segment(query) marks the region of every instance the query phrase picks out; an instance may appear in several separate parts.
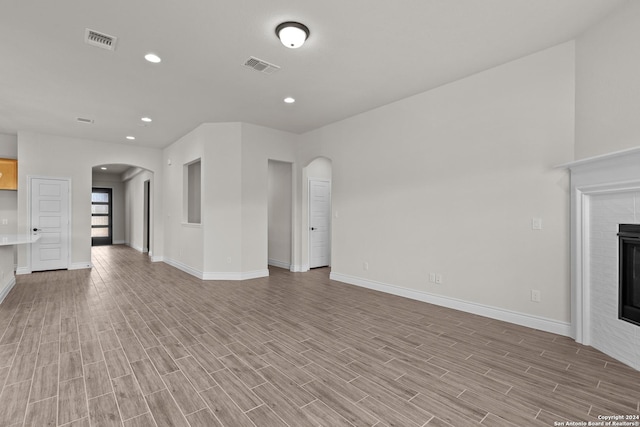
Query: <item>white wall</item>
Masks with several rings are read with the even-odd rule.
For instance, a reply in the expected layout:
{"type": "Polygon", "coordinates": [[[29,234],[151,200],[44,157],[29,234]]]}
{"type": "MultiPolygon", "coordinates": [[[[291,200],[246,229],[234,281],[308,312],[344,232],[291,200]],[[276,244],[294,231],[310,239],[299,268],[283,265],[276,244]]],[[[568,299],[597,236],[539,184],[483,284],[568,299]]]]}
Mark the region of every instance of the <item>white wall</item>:
{"type": "Polygon", "coordinates": [[[202,165],[203,195],[202,206],[203,214],[205,262],[205,269],[208,278],[240,278],[243,270],[242,259],[242,237],[241,154],[241,123],[223,123],[202,125],[208,132],[209,138],[205,146],[205,152],[202,165]]]}
{"type": "MultiPolygon", "coordinates": [[[[150,171],[138,169],[133,176],[128,176],[124,183],[124,196],[123,198],[125,206],[124,213],[125,236],[124,241],[127,245],[141,252],[145,249],[144,237],[144,223],[145,219],[144,204],[144,184],[147,180],[151,181],[152,192],[155,185],[154,174],[150,171]]],[[[151,203],[153,206],[153,199],[151,203]]]]}
{"type": "Polygon", "coordinates": [[[119,175],[114,174],[96,173],[92,173],[92,187],[103,188],[108,188],[112,189],[112,240],[113,244],[125,244],[125,208],[124,185],[119,175]]]}
{"type": "Polygon", "coordinates": [[[546,321],[550,329],[569,330],[569,206],[567,173],[552,167],[572,159],[574,146],[574,44],[569,42],[441,87],[359,115],[305,134],[298,160],[301,165],[320,155],[332,159],[332,204],[334,212],[332,242],[332,278],[449,304],[482,310],[507,318],[515,311],[518,322],[525,322],[528,316],[546,321]],[[543,218],[543,231],[531,231],[532,217],[543,218]],[[530,289],[541,290],[542,303],[530,302],[530,289]],[[442,274],[443,283],[439,285],[428,282],[430,272],[442,274]],[[363,262],[369,262],[369,271],[363,270],[363,262]]]}
{"type": "MultiPolygon", "coordinates": [[[[72,224],[71,235],[71,268],[83,268],[90,265],[91,246],[90,231],[90,199],[92,180],[92,166],[100,164],[127,164],[136,165],[149,170],[161,170],[162,152],[159,150],[130,145],[109,143],[27,132],[18,132],[18,157],[19,161],[18,176],[18,231],[26,232],[29,226],[28,193],[26,187],[28,183],[28,176],[61,177],[71,178],[71,200],[72,204],[71,215],[72,224]]],[[[152,246],[154,257],[162,257],[163,239],[163,224],[161,215],[155,216],[152,246]]],[[[23,244],[18,250],[18,264],[20,269],[30,270],[26,250],[23,244]]],[[[161,213],[162,193],[157,188],[154,193],[154,212],[161,213]]]]}
{"type": "Polygon", "coordinates": [[[198,277],[209,279],[227,279],[240,278],[242,268],[241,143],[241,125],[237,123],[219,123],[215,124],[203,124],[163,150],[165,176],[163,190],[166,196],[165,213],[167,222],[166,237],[166,256],[165,261],[198,277]],[[201,158],[202,202],[202,213],[201,224],[188,224],[184,215],[184,165],[190,163],[201,158]]]}
{"type": "Polygon", "coordinates": [[[165,196],[163,211],[165,218],[165,244],[164,261],[188,271],[197,276],[201,276],[204,270],[204,253],[203,249],[205,220],[200,225],[188,224],[184,215],[184,165],[202,158],[202,176],[203,214],[205,210],[204,200],[208,189],[205,180],[208,164],[204,157],[205,144],[212,138],[213,129],[203,124],[163,150],[163,174],[164,178],[160,187],[165,196]]]}
{"type": "MultiPolygon", "coordinates": [[[[242,128],[242,224],[242,271],[247,274],[263,272],[267,274],[268,254],[268,161],[273,160],[294,163],[296,144],[299,139],[298,135],[264,127],[243,123],[242,128]]],[[[295,265],[299,257],[299,237],[296,236],[293,249],[294,253],[293,261],[295,265]]],[[[295,230],[300,228],[296,218],[294,225],[295,230]]],[[[294,219],[298,214],[294,212],[294,219]]]]}
{"type": "Polygon", "coordinates": [[[278,161],[269,160],[268,165],[268,264],[287,269],[291,268],[292,242],[292,164],[278,161]]]}
{"type": "Polygon", "coordinates": [[[5,134],[0,133],[0,156],[4,158],[9,158],[13,159],[17,158],[17,135],[13,135],[5,134]]]}
{"type": "Polygon", "coordinates": [[[575,158],[579,159],[639,146],[640,142],[640,81],[640,56],[638,52],[640,45],[640,2],[631,1],[618,8],[606,19],[590,28],[576,40],[576,141],[575,158]]]}

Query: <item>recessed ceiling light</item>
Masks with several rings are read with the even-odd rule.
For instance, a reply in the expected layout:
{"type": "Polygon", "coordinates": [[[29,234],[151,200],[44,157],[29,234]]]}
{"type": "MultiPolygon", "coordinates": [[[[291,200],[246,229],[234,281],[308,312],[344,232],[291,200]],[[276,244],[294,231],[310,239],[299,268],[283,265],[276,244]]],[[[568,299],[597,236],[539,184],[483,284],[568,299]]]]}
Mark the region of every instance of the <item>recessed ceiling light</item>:
{"type": "Polygon", "coordinates": [[[137,139],[133,136],[126,136],[126,139],[130,140],[134,140],[137,139]]]}
{"type": "Polygon", "coordinates": [[[308,27],[298,22],[284,22],[277,26],[275,31],[282,44],[288,48],[298,48],[304,44],[310,33],[308,27]]]}
{"type": "Polygon", "coordinates": [[[102,167],[99,169],[103,170],[107,170],[107,167],[102,167]]]}
{"type": "Polygon", "coordinates": [[[285,99],[284,97],[284,102],[290,104],[295,102],[295,99],[291,97],[286,97],[285,99]]]}
{"type": "Polygon", "coordinates": [[[150,122],[152,122],[152,119],[148,117],[143,117],[142,116],[141,121],[149,123],[150,122]]]}
{"type": "Polygon", "coordinates": [[[145,59],[150,62],[155,63],[159,63],[161,62],[161,58],[157,55],[153,53],[149,53],[145,55],[145,59]]]}

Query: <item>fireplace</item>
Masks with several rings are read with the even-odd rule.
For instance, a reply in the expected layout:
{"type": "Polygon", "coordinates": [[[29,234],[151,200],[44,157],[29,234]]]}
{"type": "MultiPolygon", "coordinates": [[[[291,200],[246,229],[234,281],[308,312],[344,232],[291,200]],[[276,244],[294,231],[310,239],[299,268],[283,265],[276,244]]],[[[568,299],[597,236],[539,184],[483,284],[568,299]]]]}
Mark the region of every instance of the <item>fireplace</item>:
{"type": "Polygon", "coordinates": [[[640,326],[640,225],[636,224],[619,224],[619,319],[635,324],[640,326]]]}
{"type": "Polygon", "coordinates": [[[640,167],[640,147],[576,161],[564,166],[571,169],[572,279],[572,335],[580,344],[589,345],[640,371],[640,316],[640,290],[638,281],[640,277],[640,167]]]}

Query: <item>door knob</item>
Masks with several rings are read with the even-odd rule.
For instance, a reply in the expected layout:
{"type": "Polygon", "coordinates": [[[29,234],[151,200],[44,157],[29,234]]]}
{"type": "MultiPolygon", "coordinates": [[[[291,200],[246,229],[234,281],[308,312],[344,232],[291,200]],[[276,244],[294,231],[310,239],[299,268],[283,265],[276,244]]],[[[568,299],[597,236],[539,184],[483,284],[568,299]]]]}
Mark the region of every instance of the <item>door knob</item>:
{"type": "Polygon", "coordinates": [[[33,228],[33,230],[34,232],[39,231],[41,230],[37,228],[33,228]]]}
{"type": "Polygon", "coordinates": [[[315,227],[311,227],[312,232],[313,231],[317,229],[315,227]]]}

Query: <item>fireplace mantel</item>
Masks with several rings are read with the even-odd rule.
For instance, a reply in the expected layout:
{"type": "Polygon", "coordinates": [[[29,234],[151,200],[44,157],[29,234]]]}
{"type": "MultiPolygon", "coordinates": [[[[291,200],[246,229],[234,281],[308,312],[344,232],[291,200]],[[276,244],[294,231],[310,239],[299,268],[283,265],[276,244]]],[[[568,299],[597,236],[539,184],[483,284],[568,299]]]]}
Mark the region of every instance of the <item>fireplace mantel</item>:
{"type": "Polygon", "coordinates": [[[632,157],[638,156],[640,159],[640,147],[635,147],[629,149],[613,152],[586,158],[570,162],[556,166],[558,168],[576,170],[584,168],[595,167],[599,168],[608,163],[627,159],[628,157],[632,157]]]}
{"type": "Polygon", "coordinates": [[[640,327],[618,320],[617,315],[610,318],[612,298],[617,299],[617,290],[612,290],[610,284],[617,281],[617,272],[610,268],[610,259],[617,261],[617,252],[611,253],[611,239],[616,239],[608,229],[613,227],[607,221],[614,221],[616,215],[625,217],[624,222],[640,223],[640,147],[579,160],[559,166],[571,170],[571,246],[572,282],[571,286],[572,336],[577,342],[594,347],[640,371],[640,327]],[[596,237],[603,234],[600,227],[606,226],[605,238],[596,237]],[[596,247],[600,242],[606,240],[603,247],[596,247]],[[603,321],[604,312],[608,318],[603,321]]]}

